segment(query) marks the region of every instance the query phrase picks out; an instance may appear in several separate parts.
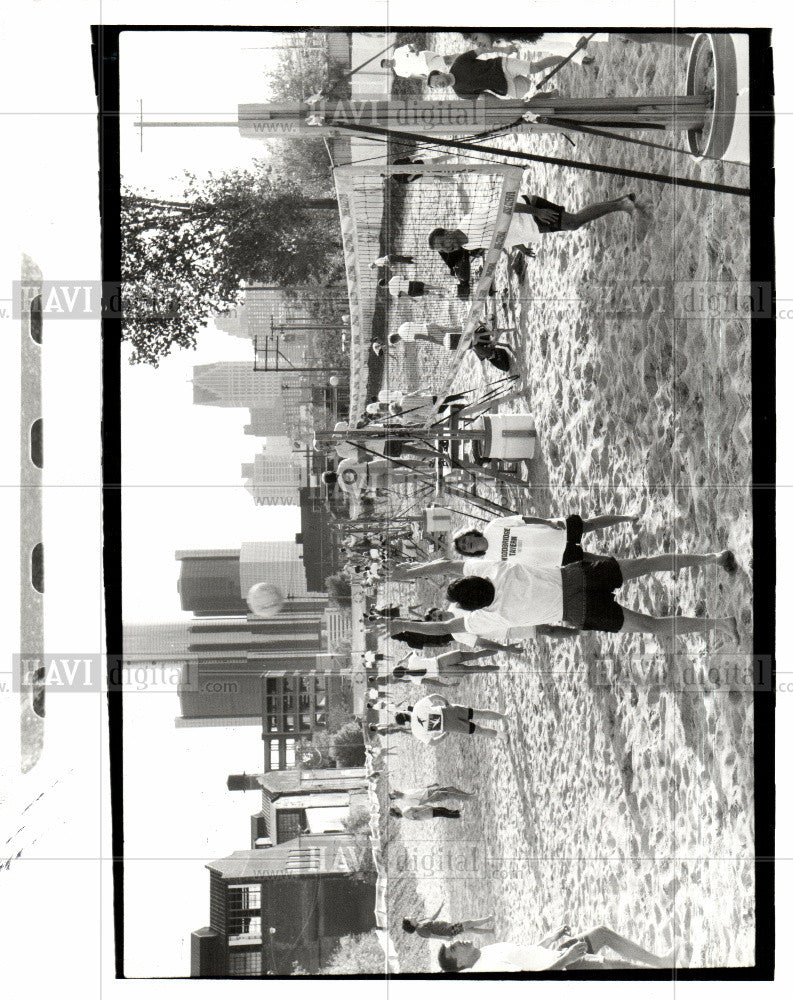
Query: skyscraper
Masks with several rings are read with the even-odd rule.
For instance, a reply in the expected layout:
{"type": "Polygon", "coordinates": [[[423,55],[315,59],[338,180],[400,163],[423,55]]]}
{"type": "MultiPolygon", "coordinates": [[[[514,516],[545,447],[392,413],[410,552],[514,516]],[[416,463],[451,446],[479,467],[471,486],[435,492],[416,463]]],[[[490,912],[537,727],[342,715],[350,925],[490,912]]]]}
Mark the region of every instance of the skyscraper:
{"type": "Polygon", "coordinates": [[[278,586],[286,597],[301,597],[311,593],[324,597],[323,591],[309,591],[300,545],[294,539],[245,543],[238,549],[194,550],[176,551],[175,558],[182,563],[178,585],[183,610],[190,611],[196,615],[247,616],[249,610],[245,599],[251,586],[265,581],[278,586]]]}
{"type": "Polygon", "coordinates": [[[308,485],[308,475],[304,458],[300,455],[286,455],[270,454],[269,449],[255,456],[253,463],[242,464],[242,473],[246,488],[252,495],[257,504],[268,505],[276,504],[297,506],[300,502],[300,487],[308,485]]]}
{"type": "Polygon", "coordinates": [[[313,404],[311,375],[301,372],[291,372],[287,370],[255,370],[253,363],[242,361],[225,361],[193,366],[193,401],[195,405],[247,408],[257,413],[257,425],[263,435],[270,434],[285,435],[287,431],[297,437],[311,425],[311,408],[313,404]]]}

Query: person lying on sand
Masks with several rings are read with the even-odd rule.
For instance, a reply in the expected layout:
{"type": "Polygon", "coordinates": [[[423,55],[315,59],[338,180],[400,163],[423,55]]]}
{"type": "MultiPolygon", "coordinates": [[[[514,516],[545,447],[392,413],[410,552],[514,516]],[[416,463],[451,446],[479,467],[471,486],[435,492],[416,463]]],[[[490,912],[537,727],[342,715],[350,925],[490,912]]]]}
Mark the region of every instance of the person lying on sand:
{"type": "MultiPolygon", "coordinates": [[[[578,631],[643,632],[662,639],[689,633],[705,634],[713,629],[737,644],[740,639],[735,618],[686,617],[682,616],[654,617],[624,607],[615,602],[614,593],[625,582],[658,572],[675,572],[684,568],[718,566],[733,575],[737,570],[735,556],[730,550],[704,554],[667,554],[635,558],[587,555],[579,546],[573,546],[570,555],[574,558],[563,566],[540,566],[511,559],[501,561],[478,558],[445,562],[444,571],[464,574],[447,588],[447,597],[464,613],[451,621],[412,623],[412,629],[431,635],[435,628],[452,634],[462,628],[475,634],[508,636],[511,626],[533,626],[537,634],[558,638],[578,631]]],[[[403,625],[402,620],[392,620],[393,631],[403,625]]]]}
{"type": "Polygon", "coordinates": [[[675,953],[664,956],[657,955],[602,925],[588,930],[585,934],[570,938],[570,928],[566,926],[536,945],[518,945],[507,942],[496,943],[479,948],[467,941],[456,941],[448,945],[442,945],[438,954],[438,963],[445,973],[478,972],[558,971],[576,969],[610,969],[649,966],[656,968],[673,968],[675,953]],[[626,961],[587,959],[587,955],[593,955],[607,946],[626,961]]]}
{"type": "Polygon", "coordinates": [[[451,939],[463,933],[494,934],[495,917],[491,916],[451,922],[437,919],[443,908],[443,902],[435,913],[430,917],[423,920],[414,921],[408,918],[403,918],[402,928],[405,933],[414,934],[423,938],[440,938],[451,939]]]}
{"type": "MultiPolygon", "coordinates": [[[[564,207],[537,196],[522,196],[524,204],[516,204],[504,244],[505,250],[516,249],[528,254],[530,249],[526,245],[546,233],[577,230],[603,216],[621,212],[632,216],[646,214],[646,208],[638,203],[635,195],[631,193],[612,200],[594,204],[574,213],[568,212],[564,207]]],[[[494,225],[490,204],[484,204],[461,218],[454,228],[437,227],[428,235],[429,248],[447,253],[460,249],[475,250],[489,247],[494,225]]]]}

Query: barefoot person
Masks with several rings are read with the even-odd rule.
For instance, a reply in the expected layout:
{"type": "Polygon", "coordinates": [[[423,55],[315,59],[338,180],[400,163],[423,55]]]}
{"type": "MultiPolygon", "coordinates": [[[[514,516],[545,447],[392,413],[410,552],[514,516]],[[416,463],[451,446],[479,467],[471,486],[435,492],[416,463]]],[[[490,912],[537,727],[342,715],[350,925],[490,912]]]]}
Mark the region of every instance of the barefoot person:
{"type": "MultiPolygon", "coordinates": [[[[442,326],[432,322],[408,321],[401,324],[397,331],[389,335],[389,344],[395,345],[401,342],[426,342],[452,350],[458,346],[461,335],[460,326],[442,326]]],[[[491,330],[480,330],[481,337],[474,340],[489,338],[492,333],[500,334],[512,332],[514,327],[491,330]]]]}
{"type": "Polygon", "coordinates": [[[537,93],[535,75],[558,66],[562,59],[559,55],[533,60],[524,60],[513,56],[499,55],[489,58],[482,57],[473,49],[459,55],[446,69],[439,67],[428,74],[427,82],[430,89],[442,89],[451,88],[457,96],[463,99],[474,100],[486,92],[502,99],[526,99],[537,93]]]}
{"type": "Polygon", "coordinates": [[[416,683],[438,680],[451,676],[458,677],[466,674],[497,672],[499,668],[497,664],[488,663],[471,666],[467,665],[486,656],[483,650],[462,651],[458,649],[444,652],[434,656],[423,656],[413,653],[404,658],[407,662],[403,665],[403,661],[393,670],[393,675],[397,677],[397,672],[402,666],[406,677],[416,683]],[[463,668],[455,671],[455,667],[463,668]]]}
{"type": "Polygon", "coordinates": [[[378,281],[379,288],[387,288],[392,298],[408,297],[414,299],[419,299],[428,293],[436,295],[446,294],[446,290],[440,286],[431,284],[420,280],[410,280],[398,275],[394,275],[387,281],[384,277],[378,281]]]}
{"type": "Polygon", "coordinates": [[[486,739],[508,742],[508,733],[483,726],[483,722],[506,722],[506,716],[498,712],[473,708],[461,705],[451,704],[443,697],[436,694],[420,699],[412,709],[410,722],[412,734],[424,742],[435,742],[446,737],[450,733],[473,736],[480,736],[486,739]]]}
{"type": "MultiPolygon", "coordinates": [[[[739,639],[735,618],[686,617],[682,616],[655,617],[626,608],[615,601],[614,592],[625,582],[658,572],[675,572],[684,568],[718,566],[732,574],[738,568],[732,551],[702,554],[666,554],[647,557],[617,559],[610,556],[587,556],[578,548],[577,561],[561,566],[540,566],[513,559],[499,561],[476,558],[459,561],[437,561],[432,571],[462,572],[463,576],[448,586],[447,596],[464,614],[450,621],[411,624],[415,631],[432,635],[435,628],[452,634],[461,627],[475,634],[508,634],[512,626],[534,626],[539,634],[560,638],[577,630],[613,632],[643,632],[664,639],[687,633],[705,634],[714,629],[736,643],[739,639]]],[[[395,630],[404,623],[396,618],[391,624],[395,630]]]]}
{"type": "Polygon", "coordinates": [[[504,560],[510,558],[516,558],[522,561],[561,566],[565,561],[565,552],[569,546],[579,544],[584,534],[623,524],[635,525],[638,518],[631,515],[602,515],[584,519],[578,515],[571,515],[566,518],[544,518],[519,515],[512,515],[493,519],[480,530],[475,528],[462,529],[453,536],[453,546],[461,556],[472,558],[481,557],[504,560]]]}
{"type": "MultiPolygon", "coordinates": [[[[441,678],[435,669],[423,667],[412,669],[406,665],[400,664],[395,667],[390,676],[390,680],[397,683],[404,682],[410,682],[418,686],[425,686],[429,688],[438,687],[457,687],[457,681],[441,678]]],[[[432,664],[434,657],[417,657],[419,663],[427,662],[432,664]]]]}
{"type": "Polygon", "coordinates": [[[408,806],[403,808],[392,806],[389,810],[389,815],[394,818],[402,818],[417,821],[422,821],[437,818],[460,819],[461,815],[460,810],[439,806],[427,805],[418,806],[408,806]]]}
{"type": "Polygon", "coordinates": [[[411,264],[415,263],[414,258],[410,256],[392,252],[384,255],[372,261],[370,265],[370,269],[376,269],[384,267],[392,263],[400,263],[411,264]]]}
{"type": "Polygon", "coordinates": [[[578,65],[586,65],[594,61],[592,56],[587,54],[588,42],[587,36],[581,36],[576,33],[555,33],[502,32],[498,29],[488,32],[463,32],[463,37],[470,42],[480,56],[484,54],[503,55],[518,55],[518,43],[526,44],[543,53],[563,58],[571,57],[569,61],[578,65]]]}
{"type": "Polygon", "coordinates": [[[674,954],[663,956],[652,953],[607,927],[600,925],[575,938],[569,938],[569,927],[565,927],[536,945],[518,945],[506,942],[497,943],[479,948],[467,941],[457,941],[440,947],[438,959],[442,971],[449,973],[478,972],[560,971],[574,969],[610,969],[648,966],[656,968],[670,968],[674,966],[674,954]],[[623,961],[586,958],[607,947],[618,954],[623,961]]]}
{"type": "Polygon", "coordinates": [[[381,59],[380,64],[381,69],[392,70],[395,75],[404,78],[419,78],[426,77],[435,70],[446,70],[453,60],[453,56],[443,56],[431,50],[421,50],[413,42],[394,48],[393,57],[381,59]]]}
{"type": "MultiPolygon", "coordinates": [[[[462,333],[459,327],[449,327],[427,322],[409,321],[400,325],[397,331],[389,335],[389,342],[393,347],[402,342],[428,342],[454,351],[458,347],[462,333]]],[[[513,328],[491,328],[481,322],[474,331],[469,349],[473,351],[480,360],[488,362],[499,370],[505,372],[510,370],[512,361],[511,348],[493,343],[493,336],[511,332],[513,328]]]]}
{"type": "Polygon", "coordinates": [[[389,791],[389,799],[398,800],[406,804],[413,805],[436,804],[441,801],[450,800],[463,800],[473,798],[475,794],[460,789],[455,786],[444,786],[434,783],[427,786],[408,789],[402,791],[395,789],[389,791]]]}
{"type": "Polygon", "coordinates": [[[444,906],[442,902],[436,912],[430,917],[423,920],[414,921],[408,918],[403,918],[402,928],[405,933],[414,934],[423,938],[439,938],[450,939],[464,933],[493,934],[494,930],[495,917],[491,916],[451,922],[437,919],[444,906]]]}
{"type": "MultiPolygon", "coordinates": [[[[645,211],[637,203],[633,193],[615,199],[587,206],[578,212],[569,212],[563,207],[536,196],[522,196],[524,203],[515,205],[513,216],[504,243],[504,248],[508,250],[513,248],[528,252],[526,244],[535,241],[543,234],[577,230],[606,215],[619,212],[631,215],[645,211]]],[[[492,241],[494,222],[489,205],[483,205],[462,217],[454,228],[436,227],[428,236],[429,247],[439,252],[449,253],[459,249],[475,250],[488,248],[492,241]]]]}

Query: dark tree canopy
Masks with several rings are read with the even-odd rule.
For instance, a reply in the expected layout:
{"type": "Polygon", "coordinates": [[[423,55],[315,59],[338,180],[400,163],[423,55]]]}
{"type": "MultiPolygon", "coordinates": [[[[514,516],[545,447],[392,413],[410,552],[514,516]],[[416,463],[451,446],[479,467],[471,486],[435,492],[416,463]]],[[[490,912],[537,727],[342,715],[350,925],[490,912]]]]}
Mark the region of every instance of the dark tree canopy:
{"type": "Polygon", "coordinates": [[[341,274],[341,246],[335,197],[308,197],[300,183],[272,171],[266,164],[257,163],[254,170],[237,170],[201,179],[187,173],[183,200],[169,202],[126,187],[122,190],[122,281],[124,289],[123,339],[134,345],[130,362],[155,365],[175,347],[194,348],[197,335],[215,314],[233,308],[240,296],[240,284],[287,284],[332,280],[341,274]]]}

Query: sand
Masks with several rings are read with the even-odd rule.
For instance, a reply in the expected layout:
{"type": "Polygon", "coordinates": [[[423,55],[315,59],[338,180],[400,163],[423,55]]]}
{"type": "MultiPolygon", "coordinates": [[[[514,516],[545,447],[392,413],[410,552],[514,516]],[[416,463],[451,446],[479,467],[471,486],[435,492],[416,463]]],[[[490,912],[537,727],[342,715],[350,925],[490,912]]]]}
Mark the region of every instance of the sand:
{"type": "MultiPolygon", "coordinates": [[[[741,568],[734,578],[717,569],[657,575],[622,588],[623,603],[651,613],[737,615],[742,647],[717,649],[712,638],[679,638],[675,649],[646,638],[595,636],[561,643],[527,642],[524,655],[501,656],[502,673],[464,681],[453,696],[457,701],[509,714],[510,747],[454,736],[430,750],[405,737],[391,738],[402,751],[390,759],[389,780],[393,788],[436,780],[476,790],[462,821],[394,822],[389,828],[391,875],[389,911],[403,971],[435,969],[430,946],[399,931],[401,916],[430,913],[445,899],[447,919],[497,915],[498,940],[534,941],[563,921],[580,930],[602,922],[662,953],[677,945],[680,965],[751,965],[754,943],[753,717],[751,692],[741,681],[752,642],[751,389],[749,321],[744,308],[697,307],[690,296],[706,283],[730,291],[749,274],[749,217],[746,199],[539,167],[526,172],[523,189],[574,208],[632,189],[653,208],[653,218],[645,236],[623,216],[611,216],[577,233],[545,236],[523,282],[499,273],[499,317],[511,325],[523,377],[521,395],[505,408],[533,413],[539,434],[538,454],[524,470],[531,489],[483,490],[527,514],[634,512],[640,519],[636,529],[611,529],[587,547],[619,555],[733,548],[741,568]]],[[[557,79],[568,94],[670,93],[683,84],[684,56],[668,46],[610,41],[596,47],[596,67],[567,67],[557,79]]],[[[677,155],[577,135],[575,156],[745,185],[745,168],[697,163],[677,155]]],[[[572,148],[551,137],[519,136],[500,141],[517,147],[568,156],[572,148]]],[[[458,385],[484,385],[491,377],[474,358],[466,360],[458,385]]],[[[441,51],[461,51],[461,40],[450,34],[434,41],[441,51]]]]}

